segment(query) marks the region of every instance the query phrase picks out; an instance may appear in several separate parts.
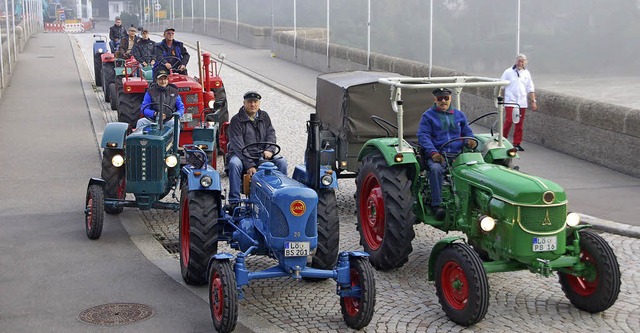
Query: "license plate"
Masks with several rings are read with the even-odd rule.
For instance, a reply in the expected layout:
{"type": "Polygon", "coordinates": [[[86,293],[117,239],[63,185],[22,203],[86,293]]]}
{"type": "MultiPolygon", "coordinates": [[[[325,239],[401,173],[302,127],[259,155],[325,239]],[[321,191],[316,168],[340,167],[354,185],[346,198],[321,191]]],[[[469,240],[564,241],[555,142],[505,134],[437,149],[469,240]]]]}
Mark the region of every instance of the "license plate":
{"type": "Polygon", "coordinates": [[[538,252],[555,251],[557,248],[557,239],[556,235],[551,237],[534,237],[532,241],[532,249],[534,252],[538,252]]]}
{"type": "Polygon", "coordinates": [[[310,255],[310,243],[308,242],[286,242],[285,245],[285,257],[306,256],[310,255]]]}
{"type": "Polygon", "coordinates": [[[181,121],[184,122],[191,122],[192,120],[192,114],[190,113],[186,113],[181,117],[181,121]]]}

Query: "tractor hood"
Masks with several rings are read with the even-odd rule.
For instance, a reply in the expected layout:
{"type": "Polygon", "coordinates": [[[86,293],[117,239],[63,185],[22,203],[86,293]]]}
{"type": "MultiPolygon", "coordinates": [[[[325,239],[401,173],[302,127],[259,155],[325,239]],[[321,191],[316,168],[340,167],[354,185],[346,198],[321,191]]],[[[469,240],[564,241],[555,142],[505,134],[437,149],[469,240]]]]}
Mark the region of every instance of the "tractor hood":
{"type": "Polygon", "coordinates": [[[464,181],[469,182],[472,186],[476,186],[484,189],[492,194],[493,196],[516,205],[544,205],[564,203],[566,200],[566,194],[561,186],[551,181],[538,177],[533,176],[498,165],[481,162],[469,165],[465,164],[456,166],[453,171],[455,182],[464,181]]]}

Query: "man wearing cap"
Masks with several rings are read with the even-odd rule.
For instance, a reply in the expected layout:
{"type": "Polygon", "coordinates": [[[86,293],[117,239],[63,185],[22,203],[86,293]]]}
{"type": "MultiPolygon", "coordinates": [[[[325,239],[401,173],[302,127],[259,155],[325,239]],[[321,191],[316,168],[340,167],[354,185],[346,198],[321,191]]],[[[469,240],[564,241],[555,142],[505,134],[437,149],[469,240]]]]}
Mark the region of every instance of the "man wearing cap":
{"type": "Polygon", "coordinates": [[[149,38],[149,34],[148,29],[144,28],[142,31],[141,38],[135,44],[131,52],[135,59],[145,67],[151,65],[151,66],[155,65],[154,51],[155,43],[149,38]]]}
{"type": "Polygon", "coordinates": [[[187,75],[187,71],[186,67],[189,61],[190,57],[189,53],[182,43],[174,39],[175,28],[168,28],[164,30],[164,39],[155,45],[154,51],[156,62],[156,67],[160,66],[170,70],[171,69],[181,74],[187,75]]]}
{"type": "Polygon", "coordinates": [[[503,73],[501,79],[510,81],[509,85],[501,89],[501,96],[504,96],[505,108],[505,121],[503,127],[504,138],[508,137],[512,124],[515,124],[513,139],[514,147],[520,151],[524,151],[521,145],[523,134],[523,124],[526,110],[530,104],[532,111],[536,111],[538,107],[537,104],[535,91],[530,72],[525,67],[527,63],[527,57],[523,54],[519,54],[516,58],[515,64],[511,67],[507,68],[503,73]]]}
{"type": "Polygon", "coordinates": [[[169,71],[164,68],[159,68],[156,73],[155,82],[150,85],[146,92],[140,108],[143,117],[137,121],[136,128],[140,128],[152,123],[152,119],[157,122],[160,116],[166,123],[170,121],[179,121],[179,119],[173,119],[173,113],[177,112],[182,117],[185,109],[184,105],[178,92],[178,88],[174,84],[170,84],[168,79],[169,71]]]}
{"type": "Polygon", "coordinates": [[[117,46],[120,41],[126,34],[125,29],[122,25],[122,22],[120,17],[116,17],[115,20],[114,25],[110,27],[109,31],[110,47],[112,53],[115,53],[117,50],[117,46]]]}
{"type": "MultiPolygon", "coordinates": [[[[230,188],[229,193],[229,204],[236,205],[240,199],[240,185],[242,173],[244,171],[251,176],[257,171],[259,161],[248,158],[242,154],[242,148],[250,144],[257,142],[267,142],[276,143],[276,134],[269,116],[265,111],[260,109],[261,95],[254,91],[248,91],[244,96],[243,107],[241,107],[238,113],[231,118],[229,129],[229,150],[228,163],[229,184],[230,188]]],[[[287,160],[279,155],[274,158],[273,154],[276,148],[272,146],[266,145],[264,146],[254,146],[247,149],[248,155],[255,156],[261,156],[266,160],[272,161],[281,173],[287,174],[287,160]]]]}
{"type": "MultiPolygon", "coordinates": [[[[443,220],[445,216],[445,210],[441,207],[442,201],[442,186],[446,164],[445,158],[441,154],[442,144],[452,139],[462,137],[473,137],[473,133],[468,124],[466,116],[462,111],[451,108],[451,90],[444,88],[438,88],[433,90],[434,100],[434,105],[426,111],[422,115],[417,133],[419,143],[423,151],[428,168],[428,172],[429,184],[431,192],[431,209],[432,213],[437,220],[443,220]]],[[[461,151],[465,143],[461,140],[450,143],[444,147],[444,153],[449,156],[457,156],[461,151]]],[[[467,140],[465,145],[472,150],[476,147],[477,142],[472,140],[467,140]]]]}
{"type": "Polygon", "coordinates": [[[127,38],[123,38],[120,43],[118,51],[116,53],[116,57],[127,59],[131,57],[133,47],[139,41],[140,37],[136,35],[137,31],[135,27],[132,26],[127,29],[128,36],[127,38]]]}

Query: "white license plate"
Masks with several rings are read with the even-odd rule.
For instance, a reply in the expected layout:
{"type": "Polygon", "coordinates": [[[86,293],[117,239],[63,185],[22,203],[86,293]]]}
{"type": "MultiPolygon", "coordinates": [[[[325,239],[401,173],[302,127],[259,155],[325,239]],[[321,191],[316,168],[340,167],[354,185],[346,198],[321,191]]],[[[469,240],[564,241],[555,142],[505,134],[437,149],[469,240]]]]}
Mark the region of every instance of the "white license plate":
{"type": "Polygon", "coordinates": [[[192,114],[190,113],[186,113],[181,117],[181,121],[184,122],[191,122],[192,120],[192,114]]]}
{"type": "Polygon", "coordinates": [[[285,245],[285,257],[304,256],[308,256],[310,253],[310,243],[308,242],[286,242],[285,245]]]}
{"type": "Polygon", "coordinates": [[[555,251],[557,248],[557,239],[556,235],[551,237],[534,237],[532,241],[532,249],[534,252],[538,252],[555,251]]]}

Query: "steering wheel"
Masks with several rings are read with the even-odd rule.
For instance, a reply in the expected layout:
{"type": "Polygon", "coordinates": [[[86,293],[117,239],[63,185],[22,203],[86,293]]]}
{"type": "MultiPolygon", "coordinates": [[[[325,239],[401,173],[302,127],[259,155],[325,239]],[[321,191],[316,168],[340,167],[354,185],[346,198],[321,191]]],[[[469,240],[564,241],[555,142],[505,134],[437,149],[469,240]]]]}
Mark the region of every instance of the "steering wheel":
{"type": "Polygon", "coordinates": [[[248,149],[254,146],[263,145],[272,146],[276,148],[274,152],[273,151],[272,159],[280,153],[281,149],[281,148],[278,144],[271,142],[255,142],[244,146],[241,150],[242,155],[247,158],[254,160],[259,160],[264,158],[261,151],[260,155],[256,156],[252,155],[251,154],[248,149]]]}
{"type": "MultiPolygon", "coordinates": [[[[451,139],[447,141],[440,146],[439,153],[442,155],[446,156],[446,151],[445,153],[444,148],[453,142],[464,140],[462,141],[470,140],[475,141],[476,145],[476,147],[478,146],[479,142],[476,138],[472,137],[468,137],[464,136],[466,137],[460,137],[451,139]]],[[[472,149],[472,151],[475,151],[475,149],[472,149]]]]}
{"type": "MultiPolygon", "coordinates": [[[[182,65],[181,60],[181,59],[175,56],[165,56],[160,60],[160,64],[166,68],[164,61],[166,60],[168,64],[169,63],[170,63],[172,68],[172,71],[179,71],[179,66],[182,65]]],[[[185,68],[186,70],[186,65],[185,68]]]]}
{"type": "MultiPolygon", "coordinates": [[[[175,111],[175,107],[171,107],[173,106],[163,103],[163,113],[167,115],[167,117],[164,121],[171,119],[172,116],[175,111]],[[165,112],[168,108],[171,112],[165,112]]],[[[157,106],[161,104],[157,102],[153,102],[148,104],[144,106],[142,110],[142,114],[144,115],[144,111],[152,106],[157,106]]],[[[149,120],[155,123],[159,120],[155,119],[154,119],[145,115],[144,117],[149,120]]]]}

